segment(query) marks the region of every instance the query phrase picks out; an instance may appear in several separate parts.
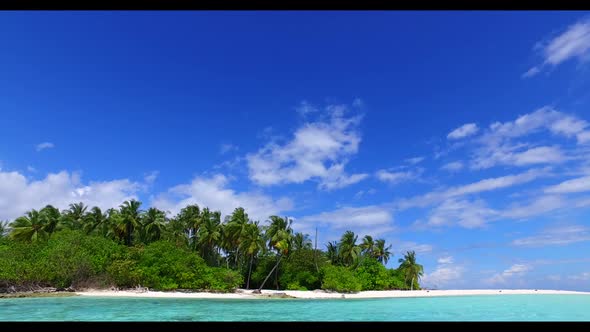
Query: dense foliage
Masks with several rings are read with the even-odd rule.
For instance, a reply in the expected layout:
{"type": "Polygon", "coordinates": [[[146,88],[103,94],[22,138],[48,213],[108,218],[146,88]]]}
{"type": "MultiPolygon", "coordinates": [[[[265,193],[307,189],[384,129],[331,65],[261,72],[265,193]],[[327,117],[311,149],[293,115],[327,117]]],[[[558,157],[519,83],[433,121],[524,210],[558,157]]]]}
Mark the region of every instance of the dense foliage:
{"type": "Polygon", "coordinates": [[[338,241],[328,243],[325,251],[314,249],[308,235],[293,232],[291,219],[271,215],[265,225],[251,220],[243,208],[238,208],[222,221],[220,212],[190,204],[172,218],[156,208],[141,210],[141,202],[132,200],[103,212],[98,206],[91,209],[81,203],[71,204],[68,210],[61,211],[49,205],[39,210],[32,210],[11,222],[0,222],[0,291],[30,289],[38,287],[75,288],[94,287],[98,288],[115,287],[123,288],[142,287],[157,290],[197,290],[230,291],[237,288],[270,288],[296,290],[322,289],[341,292],[352,292],[364,290],[419,289],[419,280],[423,273],[422,265],[417,264],[414,251],[405,253],[397,270],[384,267],[393,254],[383,239],[374,239],[367,235],[358,243],[358,236],[347,230],[338,241]]]}

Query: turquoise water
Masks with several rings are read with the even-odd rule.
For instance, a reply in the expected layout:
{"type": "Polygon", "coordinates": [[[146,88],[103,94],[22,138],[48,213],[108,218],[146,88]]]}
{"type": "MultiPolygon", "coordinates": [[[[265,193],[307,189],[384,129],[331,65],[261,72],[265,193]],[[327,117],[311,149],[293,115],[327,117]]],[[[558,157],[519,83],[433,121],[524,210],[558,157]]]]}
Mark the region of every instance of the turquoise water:
{"type": "Polygon", "coordinates": [[[590,295],[496,295],[492,296],[467,296],[411,298],[365,299],[319,299],[314,300],[296,299],[180,299],[158,298],[118,298],[96,297],[28,298],[0,299],[0,321],[590,321],[590,295]]]}

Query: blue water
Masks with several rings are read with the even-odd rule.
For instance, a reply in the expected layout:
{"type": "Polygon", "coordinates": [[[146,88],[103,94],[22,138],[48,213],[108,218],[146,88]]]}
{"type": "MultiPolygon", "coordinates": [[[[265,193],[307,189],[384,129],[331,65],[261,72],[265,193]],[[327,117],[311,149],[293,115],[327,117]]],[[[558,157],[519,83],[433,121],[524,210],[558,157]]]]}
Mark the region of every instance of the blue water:
{"type": "Polygon", "coordinates": [[[153,298],[117,298],[77,296],[73,297],[0,299],[0,321],[590,321],[590,295],[485,295],[483,296],[469,296],[372,299],[318,299],[314,300],[296,299],[185,299],[153,298]]]}

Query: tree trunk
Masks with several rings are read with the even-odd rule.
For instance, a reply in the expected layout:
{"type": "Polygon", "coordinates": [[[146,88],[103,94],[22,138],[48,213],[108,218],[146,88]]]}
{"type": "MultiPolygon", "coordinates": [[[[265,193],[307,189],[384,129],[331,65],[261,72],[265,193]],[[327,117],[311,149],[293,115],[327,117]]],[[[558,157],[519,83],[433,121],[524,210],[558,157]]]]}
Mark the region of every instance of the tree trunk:
{"type": "Polygon", "coordinates": [[[252,254],[251,257],[248,276],[247,282],[246,289],[249,289],[249,284],[251,277],[251,273],[253,262],[254,254],[252,254]]]}
{"type": "Polygon", "coordinates": [[[414,277],[412,277],[411,284],[411,290],[413,290],[413,287],[414,277]]]}
{"type": "Polygon", "coordinates": [[[258,293],[262,289],[267,280],[274,271],[278,266],[282,258],[282,255],[280,255],[278,260],[277,262],[273,268],[266,277],[258,289],[258,293]]]}
{"type": "MultiPolygon", "coordinates": [[[[276,290],[279,290],[278,279],[278,266],[275,270],[275,284],[276,290]]],[[[280,261],[280,258],[279,259],[280,261]]]]}

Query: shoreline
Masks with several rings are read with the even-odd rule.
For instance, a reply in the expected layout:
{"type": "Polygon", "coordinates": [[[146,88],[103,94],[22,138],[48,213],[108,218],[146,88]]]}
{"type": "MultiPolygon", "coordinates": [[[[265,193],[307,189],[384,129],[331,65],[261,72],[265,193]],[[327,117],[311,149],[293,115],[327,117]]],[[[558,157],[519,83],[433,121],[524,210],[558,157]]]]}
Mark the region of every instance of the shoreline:
{"type": "Polygon", "coordinates": [[[526,294],[530,295],[535,294],[560,294],[564,295],[569,294],[590,295],[590,292],[556,290],[528,289],[485,289],[463,290],[427,290],[405,291],[396,290],[384,291],[364,291],[356,293],[345,293],[329,292],[321,290],[307,291],[286,290],[282,291],[270,290],[262,290],[261,294],[252,294],[253,290],[239,289],[232,293],[187,292],[171,292],[149,291],[125,290],[116,291],[110,290],[88,290],[75,292],[76,295],[83,296],[110,297],[162,298],[182,298],[205,299],[257,299],[280,298],[313,299],[359,299],[382,298],[405,298],[428,297],[455,296],[482,295],[507,295],[526,294]]]}

